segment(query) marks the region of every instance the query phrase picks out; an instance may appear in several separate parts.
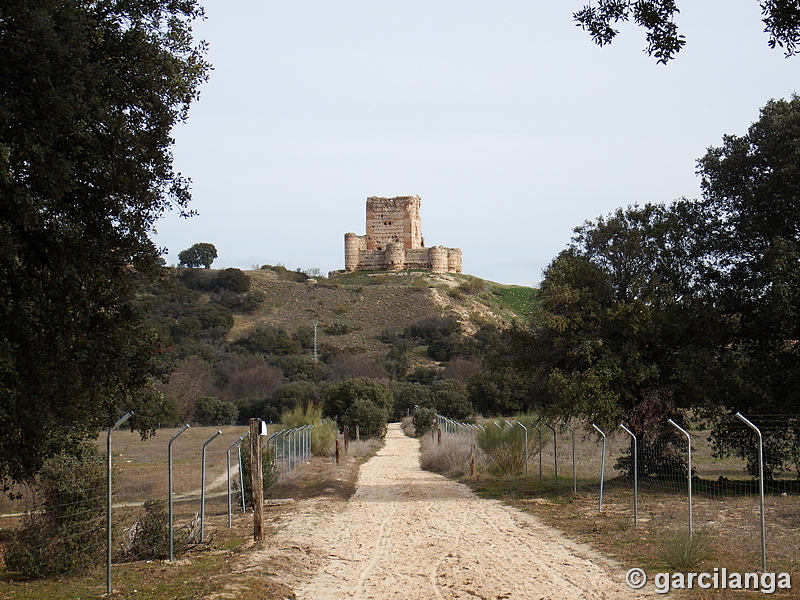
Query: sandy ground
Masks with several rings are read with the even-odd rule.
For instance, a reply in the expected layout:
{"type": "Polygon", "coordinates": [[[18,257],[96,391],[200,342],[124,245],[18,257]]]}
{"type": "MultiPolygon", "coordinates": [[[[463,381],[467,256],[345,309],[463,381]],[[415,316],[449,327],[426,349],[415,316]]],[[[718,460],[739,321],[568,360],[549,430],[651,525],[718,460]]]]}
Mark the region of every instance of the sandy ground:
{"type": "Polygon", "coordinates": [[[565,538],[561,533],[540,523],[535,517],[493,501],[479,499],[465,486],[419,468],[419,442],[404,435],[397,424],[389,427],[384,448],[361,468],[357,491],[348,503],[317,500],[299,502],[296,510],[282,516],[273,545],[253,554],[247,569],[275,572],[294,590],[299,600],[368,599],[516,599],[520,600],[629,599],[645,597],[624,585],[624,569],[606,560],[590,548],[565,538]]]}

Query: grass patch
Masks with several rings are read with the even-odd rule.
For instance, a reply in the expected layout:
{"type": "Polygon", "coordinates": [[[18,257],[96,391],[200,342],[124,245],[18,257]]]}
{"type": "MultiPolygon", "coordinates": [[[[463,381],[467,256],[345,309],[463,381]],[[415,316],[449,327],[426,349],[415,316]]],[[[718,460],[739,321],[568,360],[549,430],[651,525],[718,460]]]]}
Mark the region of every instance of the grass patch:
{"type": "Polygon", "coordinates": [[[690,536],[688,531],[674,533],[667,538],[664,545],[663,555],[664,561],[670,568],[679,571],[685,571],[693,569],[709,558],[709,538],[704,532],[699,531],[690,536]]]}
{"type": "Polygon", "coordinates": [[[492,292],[500,305],[525,318],[529,318],[539,304],[539,289],[519,286],[507,286],[493,285],[492,292]]]}

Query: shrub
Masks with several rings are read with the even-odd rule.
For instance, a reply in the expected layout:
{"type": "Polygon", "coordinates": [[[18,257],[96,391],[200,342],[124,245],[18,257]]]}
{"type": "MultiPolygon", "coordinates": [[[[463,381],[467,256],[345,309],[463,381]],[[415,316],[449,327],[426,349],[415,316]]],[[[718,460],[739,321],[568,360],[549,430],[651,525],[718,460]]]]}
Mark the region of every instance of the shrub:
{"type": "Polygon", "coordinates": [[[229,424],[236,421],[239,411],[238,406],[230,402],[223,401],[213,397],[201,396],[196,400],[194,412],[195,420],[202,425],[209,426],[215,426],[229,424]]]}
{"type": "Polygon", "coordinates": [[[299,270],[292,271],[281,265],[264,265],[259,268],[262,270],[269,270],[275,273],[279,279],[289,281],[303,283],[308,281],[309,275],[299,270]]]}
{"type": "Polygon", "coordinates": [[[31,513],[25,517],[22,528],[15,533],[5,555],[7,569],[35,578],[63,575],[87,568],[101,561],[105,548],[105,501],[106,473],[104,461],[95,448],[89,445],[80,447],[77,454],[63,453],[47,460],[39,474],[38,486],[43,502],[41,511],[31,513]]]}
{"type": "Polygon", "coordinates": [[[252,354],[267,354],[280,355],[299,354],[301,350],[301,345],[288,334],[285,329],[266,325],[262,325],[253,329],[232,344],[233,348],[240,348],[245,351],[252,354]]]}
{"type": "Polygon", "coordinates": [[[266,302],[267,296],[265,292],[261,290],[252,290],[242,296],[242,309],[246,312],[254,312],[260,309],[264,304],[266,302]]]}
{"type": "Polygon", "coordinates": [[[393,395],[393,412],[392,417],[393,421],[398,421],[407,415],[409,415],[420,406],[433,406],[432,396],[428,387],[415,382],[394,382],[390,385],[393,395]]]}
{"type": "MultiPolygon", "coordinates": [[[[241,460],[240,486],[244,488],[245,499],[247,507],[252,507],[253,490],[251,478],[250,459],[250,441],[248,436],[240,442],[239,446],[240,450],[241,460]]],[[[262,443],[262,486],[264,493],[277,481],[278,474],[276,468],[275,458],[272,450],[268,448],[266,444],[262,443]]],[[[238,502],[241,504],[241,497],[238,502]]]]}
{"type": "Polygon", "coordinates": [[[500,428],[490,422],[482,432],[475,437],[480,448],[486,455],[491,468],[500,475],[520,474],[523,470],[525,465],[524,432],[520,427],[506,427],[500,428]]]}
{"type": "MultiPolygon", "coordinates": [[[[144,516],[125,532],[125,558],[132,561],[141,560],[160,560],[169,557],[169,521],[167,507],[167,501],[162,499],[150,499],[143,503],[144,516]]],[[[178,536],[181,540],[173,539],[173,549],[183,547],[187,540],[185,536],[178,536]]]]}
{"type": "Polygon", "coordinates": [[[321,456],[328,456],[333,453],[335,441],[338,431],[335,421],[322,418],[322,406],[317,404],[309,403],[304,406],[298,406],[282,415],[281,422],[284,428],[289,429],[307,425],[313,425],[311,432],[311,450],[314,455],[321,456]]]}
{"type": "Polygon", "coordinates": [[[703,532],[699,531],[691,535],[686,531],[674,534],[665,541],[663,553],[664,560],[669,567],[678,571],[686,571],[695,568],[709,556],[709,543],[707,535],[703,532]]]}
{"type": "Polygon", "coordinates": [[[365,398],[357,398],[347,409],[342,419],[342,423],[349,428],[350,435],[354,438],[357,426],[361,438],[381,439],[385,436],[388,417],[386,409],[378,406],[371,401],[365,398]]]}
{"type": "Polygon", "coordinates": [[[417,407],[413,414],[413,423],[415,430],[415,435],[419,437],[436,428],[437,420],[434,410],[426,407],[417,407]]]}
{"type": "Polygon", "coordinates": [[[459,291],[463,292],[465,294],[478,294],[486,290],[486,282],[479,278],[475,277],[471,277],[463,282],[458,286],[459,291]]]}
{"type": "Polygon", "coordinates": [[[473,414],[474,410],[468,396],[467,387],[463,382],[452,379],[450,380],[441,380],[434,382],[431,386],[431,391],[435,405],[439,413],[449,418],[460,421],[465,419],[473,414]]]}
{"type": "Polygon", "coordinates": [[[441,444],[435,439],[430,436],[424,436],[421,443],[420,465],[422,469],[452,475],[460,475],[468,472],[470,461],[472,456],[474,443],[471,437],[459,435],[443,435],[441,444]]]}
{"type": "Polygon", "coordinates": [[[227,290],[239,294],[250,291],[251,281],[247,274],[237,268],[226,268],[218,273],[212,282],[218,289],[227,290]]]}
{"type": "MultiPolygon", "coordinates": [[[[365,400],[382,410],[387,417],[384,417],[384,427],[387,421],[388,415],[392,409],[393,399],[391,390],[386,386],[366,377],[349,379],[332,385],[327,389],[325,396],[324,411],[325,416],[341,418],[356,401],[365,400]]],[[[346,424],[340,421],[340,425],[346,424]]]]}

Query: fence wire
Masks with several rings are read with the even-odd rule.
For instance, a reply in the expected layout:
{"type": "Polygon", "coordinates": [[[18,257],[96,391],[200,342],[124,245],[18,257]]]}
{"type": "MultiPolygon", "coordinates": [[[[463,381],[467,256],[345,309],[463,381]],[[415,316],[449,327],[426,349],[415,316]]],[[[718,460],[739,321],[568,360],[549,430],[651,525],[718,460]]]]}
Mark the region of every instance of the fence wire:
{"type": "MultiPolygon", "coordinates": [[[[482,422],[480,426],[458,423],[439,417],[439,426],[443,434],[442,445],[423,459],[423,464],[437,470],[468,473],[471,457],[477,452],[484,469],[495,474],[524,476],[526,469],[532,495],[547,491],[574,497],[575,507],[623,518],[645,530],[683,531],[689,527],[689,479],[687,438],[677,429],[653,439],[637,440],[638,476],[634,487],[632,439],[621,427],[606,432],[605,456],[602,436],[589,424],[571,424],[575,439],[568,424],[522,421],[528,432],[513,419],[482,422]],[[638,487],[638,503],[634,504],[634,490],[638,487]],[[528,445],[527,456],[524,448],[526,432],[528,445]]],[[[691,514],[695,530],[711,536],[727,547],[735,547],[746,564],[761,565],[760,505],[756,432],[735,418],[712,430],[689,425],[692,457],[691,483],[692,493],[691,514]]],[[[800,558],[800,417],[793,415],[771,415],[753,419],[764,437],[766,546],[770,561],[794,565],[800,558]]],[[[435,447],[435,433],[428,442],[435,447]]]]}
{"type": "MultiPolygon", "coordinates": [[[[105,436],[100,437],[95,455],[85,464],[77,464],[73,458],[57,460],[42,473],[37,482],[13,488],[0,499],[0,530],[13,532],[5,557],[7,569],[20,572],[26,567],[30,574],[68,576],[82,571],[97,577],[99,587],[104,583],[107,546],[107,476],[105,436]]],[[[169,557],[168,515],[168,442],[178,429],[161,429],[145,441],[135,432],[115,431],[113,436],[112,503],[112,561],[116,563],[169,557]]],[[[205,510],[201,507],[201,449],[217,428],[188,428],[173,446],[173,517],[176,554],[200,541],[200,514],[204,512],[206,541],[212,540],[217,529],[228,526],[228,448],[248,430],[241,427],[222,427],[222,434],[206,447],[205,510]]],[[[238,451],[234,448],[230,467],[233,510],[241,514],[238,451]]]]}

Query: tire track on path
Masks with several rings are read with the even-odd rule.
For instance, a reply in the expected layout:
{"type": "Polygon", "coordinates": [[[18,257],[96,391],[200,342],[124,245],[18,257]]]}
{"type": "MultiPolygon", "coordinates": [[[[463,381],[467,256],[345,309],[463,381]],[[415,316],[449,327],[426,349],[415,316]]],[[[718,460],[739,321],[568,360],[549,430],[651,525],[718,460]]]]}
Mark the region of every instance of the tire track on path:
{"type": "Polygon", "coordinates": [[[561,600],[631,600],[648,596],[629,589],[624,583],[624,571],[586,546],[568,539],[533,516],[493,501],[479,499],[465,486],[419,468],[419,441],[405,436],[396,423],[389,426],[385,447],[361,467],[357,490],[351,500],[333,507],[318,500],[300,504],[297,511],[288,515],[277,537],[278,548],[268,548],[252,555],[251,568],[266,568],[302,551],[306,572],[288,583],[295,590],[298,600],[400,600],[415,599],[448,600],[473,598],[524,600],[556,599],[561,600]]]}

